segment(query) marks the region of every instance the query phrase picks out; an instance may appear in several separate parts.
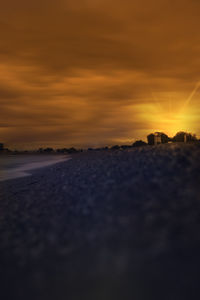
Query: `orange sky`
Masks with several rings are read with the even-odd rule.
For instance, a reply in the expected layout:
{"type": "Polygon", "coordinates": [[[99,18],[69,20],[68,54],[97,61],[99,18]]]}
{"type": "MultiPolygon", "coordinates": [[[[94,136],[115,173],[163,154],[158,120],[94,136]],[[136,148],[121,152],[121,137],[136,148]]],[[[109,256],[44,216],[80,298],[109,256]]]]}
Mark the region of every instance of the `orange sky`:
{"type": "Polygon", "coordinates": [[[0,141],[12,148],[36,148],[42,146],[51,146],[55,147],[72,146],[81,147],[131,143],[136,139],[145,139],[146,135],[153,131],[163,131],[171,135],[182,129],[200,134],[200,89],[198,85],[200,78],[200,0],[114,0],[28,0],[0,0],[0,141]]]}

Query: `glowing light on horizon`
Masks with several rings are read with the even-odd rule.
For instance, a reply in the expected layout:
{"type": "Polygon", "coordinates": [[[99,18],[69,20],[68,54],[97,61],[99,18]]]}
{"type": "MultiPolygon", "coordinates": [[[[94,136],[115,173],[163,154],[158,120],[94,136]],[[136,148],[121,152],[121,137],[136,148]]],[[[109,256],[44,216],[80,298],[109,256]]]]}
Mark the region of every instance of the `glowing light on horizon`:
{"type": "Polygon", "coordinates": [[[148,113],[143,114],[147,120],[147,117],[151,128],[156,131],[163,131],[172,136],[177,132],[182,130],[185,131],[194,131],[195,129],[194,123],[196,117],[192,109],[189,105],[197,92],[200,86],[200,81],[197,83],[187,99],[183,102],[184,101],[177,101],[179,97],[182,98],[182,96],[178,95],[173,99],[169,92],[162,95],[165,101],[161,101],[154,92],[151,92],[153,103],[146,105],[144,110],[148,113]],[[166,96],[169,99],[166,103],[166,96]],[[176,106],[172,103],[176,103],[176,106]],[[168,103],[168,105],[165,104],[168,103]]]}

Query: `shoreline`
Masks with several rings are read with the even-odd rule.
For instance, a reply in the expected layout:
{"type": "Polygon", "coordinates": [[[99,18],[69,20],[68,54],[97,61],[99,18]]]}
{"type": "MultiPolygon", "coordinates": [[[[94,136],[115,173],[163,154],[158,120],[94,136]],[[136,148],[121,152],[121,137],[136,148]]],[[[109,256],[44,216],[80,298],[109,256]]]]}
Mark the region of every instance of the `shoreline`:
{"type": "Polygon", "coordinates": [[[0,216],[0,258],[2,277],[2,285],[5,289],[4,282],[10,282],[6,294],[12,299],[54,300],[55,298],[80,300],[83,296],[89,300],[98,299],[120,300],[131,295],[131,299],[169,299],[186,300],[191,290],[196,294],[200,293],[199,282],[200,271],[199,244],[200,220],[199,222],[200,203],[199,199],[200,193],[200,145],[186,145],[181,144],[141,148],[119,151],[104,151],[72,155],[70,160],[45,168],[34,170],[32,176],[0,182],[0,208],[3,212],[0,216]]]}
{"type": "Polygon", "coordinates": [[[42,162],[40,161],[38,162],[22,163],[22,165],[18,167],[11,167],[7,169],[4,169],[0,170],[0,182],[4,182],[8,180],[11,180],[28,176],[31,176],[33,170],[36,170],[48,167],[71,159],[71,158],[68,154],[68,156],[61,155],[59,156],[51,156],[51,159],[47,160],[47,158],[48,156],[45,157],[46,160],[42,162]]]}

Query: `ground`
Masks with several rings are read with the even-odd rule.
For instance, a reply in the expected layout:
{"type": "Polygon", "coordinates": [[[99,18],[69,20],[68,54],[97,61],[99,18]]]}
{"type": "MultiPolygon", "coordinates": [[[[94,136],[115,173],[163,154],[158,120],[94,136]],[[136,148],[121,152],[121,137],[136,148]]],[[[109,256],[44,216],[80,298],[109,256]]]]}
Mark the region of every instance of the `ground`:
{"type": "Polygon", "coordinates": [[[97,300],[128,299],[140,300],[151,299],[198,299],[200,295],[199,279],[200,269],[200,144],[174,144],[144,147],[126,150],[93,151],[73,155],[71,160],[34,172],[33,176],[8,181],[0,183],[0,270],[3,299],[35,299],[39,300],[64,299],[93,299],[97,300]]]}

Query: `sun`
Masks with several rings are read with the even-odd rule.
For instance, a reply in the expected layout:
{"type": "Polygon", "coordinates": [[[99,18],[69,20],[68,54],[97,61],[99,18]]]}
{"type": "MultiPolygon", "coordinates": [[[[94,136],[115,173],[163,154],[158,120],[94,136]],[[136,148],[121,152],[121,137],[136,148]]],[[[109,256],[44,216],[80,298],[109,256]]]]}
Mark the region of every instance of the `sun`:
{"type": "Polygon", "coordinates": [[[150,130],[155,132],[157,131],[161,131],[165,133],[171,137],[175,135],[178,131],[189,131],[193,132],[195,130],[194,126],[195,120],[195,116],[191,107],[185,107],[183,110],[184,101],[177,100],[175,104],[169,109],[167,109],[167,104],[161,101],[159,104],[155,103],[144,103],[138,108],[140,117],[147,125],[150,130]]]}
{"type": "Polygon", "coordinates": [[[173,136],[177,132],[182,130],[186,130],[188,128],[187,119],[184,114],[178,114],[176,110],[169,113],[165,111],[165,109],[161,107],[158,107],[154,104],[148,106],[148,108],[145,108],[146,112],[145,116],[148,121],[149,127],[153,129],[155,131],[162,131],[169,135],[169,136],[173,136]]]}
{"type": "Polygon", "coordinates": [[[190,131],[192,132],[196,130],[195,125],[197,122],[197,116],[194,107],[190,104],[193,98],[197,92],[200,86],[200,81],[195,86],[193,90],[190,94],[188,98],[184,99],[182,94],[177,93],[173,94],[168,93],[164,93],[161,95],[152,93],[152,102],[144,105],[146,106],[142,108],[144,112],[143,115],[148,121],[150,129],[151,127],[155,131],[162,131],[170,136],[174,136],[178,131],[190,131]]]}

